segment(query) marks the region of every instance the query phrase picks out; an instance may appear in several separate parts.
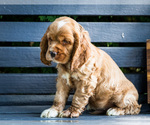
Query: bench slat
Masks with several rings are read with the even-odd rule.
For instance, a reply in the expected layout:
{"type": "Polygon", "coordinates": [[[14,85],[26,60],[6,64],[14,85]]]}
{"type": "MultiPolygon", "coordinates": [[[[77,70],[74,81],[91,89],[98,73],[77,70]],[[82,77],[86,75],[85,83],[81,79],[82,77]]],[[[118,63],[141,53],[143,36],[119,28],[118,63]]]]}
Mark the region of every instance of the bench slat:
{"type": "MultiPolygon", "coordinates": [[[[90,124],[96,125],[100,123],[105,123],[105,125],[109,125],[111,122],[111,125],[116,125],[116,123],[123,124],[123,125],[128,124],[132,125],[141,124],[148,125],[150,120],[150,113],[149,115],[150,110],[150,106],[146,104],[143,104],[142,106],[141,113],[138,115],[130,115],[113,117],[109,117],[105,115],[91,115],[89,111],[84,111],[82,115],[78,118],[40,118],[40,113],[44,110],[50,108],[50,105],[42,106],[44,105],[36,106],[37,105],[29,106],[1,106],[0,109],[0,124],[3,125],[44,125],[54,125],[52,124],[64,125],[75,124],[82,125],[86,124],[87,125],[92,125],[90,124]]],[[[68,105],[67,104],[65,109],[66,109],[70,106],[68,105]]]]}
{"type": "MultiPolygon", "coordinates": [[[[47,94],[52,93],[54,94],[56,90],[56,74],[0,74],[0,94],[18,94],[16,93],[23,94],[47,94]]],[[[139,93],[143,93],[146,92],[146,74],[125,74],[127,78],[133,82],[137,89],[139,93]]]]}
{"type": "MultiPolygon", "coordinates": [[[[24,115],[34,114],[38,114],[37,117],[40,117],[40,114],[38,113],[40,113],[44,110],[51,107],[49,106],[51,105],[43,106],[35,106],[37,105],[31,106],[29,106],[25,105],[27,106],[0,106],[0,114],[8,114],[6,115],[11,114],[11,115],[14,114],[14,115],[19,113],[19,115],[25,114],[24,115]]],[[[30,116],[31,119],[33,119],[33,116],[30,116]]],[[[17,118],[16,116],[15,118],[17,118]]],[[[23,116],[22,117],[23,119],[23,116]]]]}
{"type": "Polygon", "coordinates": [[[0,3],[0,14],[7,15],[122,15],[150,15],[149,4],[150,6],[150,1],[145,1],[145,0],[141,2],[140,0],[136,0],[136,3],[134,0],[126,1],[122,0],[118,1],[113,1],[109,0],[104,1],[92,0],[77,1],[71,0],[61,0],[63,1],[58,0],[52,1],[54,0],[48,1],[33,1],[27,0],[24,2],[16,0],[10,1],[12,0],[2,0],[0,3]]]}
{"type": "MultiPolygon", "coordinates": [[[[40,48],[38,47],[0,47],[0,67],[45,67],[45,66],[40,60],[40,48]]],[[[116,62],[119,66],[120,67],[144,67],[146,66],[146,62],[145,55],[146,57],[145,47],[99,47],[103,50],[109,54],[116,62]]],[[[54,67],[57,65],[53,63],[52,62],[52,67],[54,67]]]]}
{"type": "Polygon", "coordinates": [[[94,5],[92,4],[97,5],[112,5],[110,4],[115,5],[133,5],[133,4],[137,5],[141,4],[139,5],[149,5],[150,3],[150,1],[148,0],[142,0],[144,1],[138,0],[132,0],[128,1],[128,0],[127,1],[121,0],[117,1],[119,0],[100,0],[102,1],[96,0],[91,0],[93,1],[89,0],[76,1],[72,0],[54,0],[56,1],[50,0],[25,0],[26,1],[15,0],[11,1],[13,0],[1,0],[0,3],[0,4],[5,5],[47,5],[45,4],[50,5],[60,5],[60,4],[64,5],[68,4],[67,5],[92,5],[90,4],[94,5]]]}
{"type": "MultiPolygon", "coordinates": [[[[123,23],[115,22],[117,23],[103,22],[83,22],[81,23],[80,23],[89,33],[91,37],[92,42],[144,42],[145,44],[146,39],[149,38],[150,34],[150,23],[123,23]]],[[[5,42],[15,42],[13,41],[20,42],[31,42],[29,41],[35,42],[39,42],[41,39],[47,28],[51,23],[49,22],[0,22],[0,41],[5,42]]]]}
{"type": "MultiPolygon", "coordinates": [[[[4,106],[8,105],[6,106],[19,105],[51,105],[53,104],[54,96],[56,95],[0,95],[0,106],[4,106]]],[[[67,101],[67,104],[71,104],[72,99],[73,95],[69,95],[69,97],[67,101]]]]}
{"type": "MultiPolygon", "coordinates": [[[[0,106],[7,106],[18,105],[22,106],[20,105],[52,105],[54,100],[55,95],[49,95],[51,94],[45,95],[41,95],[37,94],[39,95],[0,95],[0,106]]],[[[146,102],[146,95],[142,94],[139,94],[139,102],[140,104],[144,102],[146,102]]],[[[73,94],[70,94],[66,104],[69,105],[71,104],[73,96],[73,94]]]]}

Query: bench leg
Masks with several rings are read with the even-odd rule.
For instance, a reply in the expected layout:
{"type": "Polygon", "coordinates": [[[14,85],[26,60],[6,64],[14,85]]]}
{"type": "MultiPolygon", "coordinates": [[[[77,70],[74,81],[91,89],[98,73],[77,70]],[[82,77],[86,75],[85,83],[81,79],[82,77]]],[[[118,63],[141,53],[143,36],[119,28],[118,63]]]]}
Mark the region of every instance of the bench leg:
{"type": "Polygon", "coordinates": [[[147,41],[147,48],[146,46],[147,52],[147,89],[148,101],[149,105],[150,103],[150,39],[148,40],[147,41]]]}

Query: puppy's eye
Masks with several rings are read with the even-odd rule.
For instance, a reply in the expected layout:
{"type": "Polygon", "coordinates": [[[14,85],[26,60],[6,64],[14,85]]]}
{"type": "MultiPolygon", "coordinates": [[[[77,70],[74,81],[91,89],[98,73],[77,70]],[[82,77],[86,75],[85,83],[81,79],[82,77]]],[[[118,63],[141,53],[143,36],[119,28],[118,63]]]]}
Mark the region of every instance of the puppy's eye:
{"type": "Polygon", "coordinates": [[[65,40],[63,40],[63,44],[65,45],[70,43],[69,42],[65,40]]]}

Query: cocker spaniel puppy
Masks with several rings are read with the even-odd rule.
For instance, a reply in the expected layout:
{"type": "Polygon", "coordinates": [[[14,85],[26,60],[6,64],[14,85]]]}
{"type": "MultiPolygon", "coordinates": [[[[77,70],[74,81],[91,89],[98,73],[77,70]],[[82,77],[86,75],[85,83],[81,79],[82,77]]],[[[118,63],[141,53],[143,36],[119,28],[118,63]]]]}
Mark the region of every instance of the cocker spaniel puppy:
{"type": "Polygon", "coordinates": [[[140,111],[141,105],[138,104],[138,93],[136,89],[132,83],[126,78],[120,69],[110,56],[102,50],[96,47],[90,42],[90,38],[88,32],[79,24],[74,20],[68,17],[60,17],[55,20],[48,28],[42,39],[40,44],[41,52],[40,56],[43,63],[47,65],[51,65],[51,61],[56,62],[58,71],[57,85],[57,89],[53,105],[51,108],[47,109],[42,112],[41,117],[47,117],[45,118],[56,117],[78,117],[85,109],[85,107],[88,103],[88,109],[94,110],[94,114],[106,113],[108,116],[115,115],[125,115],[138,114],[140,111]],[[71,106],[66,110],[63,111],[64,108],[71,89],[75,89],[76,90],[73,97],[71,106]]]}

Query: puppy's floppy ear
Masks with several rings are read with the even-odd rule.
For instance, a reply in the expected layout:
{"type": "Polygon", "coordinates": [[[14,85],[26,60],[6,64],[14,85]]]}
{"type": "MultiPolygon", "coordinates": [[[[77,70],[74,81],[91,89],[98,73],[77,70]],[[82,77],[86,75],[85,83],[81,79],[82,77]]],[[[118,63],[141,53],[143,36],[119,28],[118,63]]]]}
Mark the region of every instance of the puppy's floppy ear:
{"type": "Polygon", "coordinates": [[[79,31],[75,32],[74,35],[75,40],[72,56],[71,67],[71,71],[75,71],[78,67],[79,68],[87,61],[91,54],[90,42],[90,38],[89,33],[85,30],[84,29],[80,24],[78,24],[79,26],[79,31]]]}
{"type": "Polygon", "coordinates": [[[46,65],[51,65],[51,61],[47,61],[46,58],[46,53],[48,48],[48,44],[47,35],[49,28],[48,28],[46,32],[42,38],[40,44],[41,51],[40,56],[41,61],[46,65]]]}

